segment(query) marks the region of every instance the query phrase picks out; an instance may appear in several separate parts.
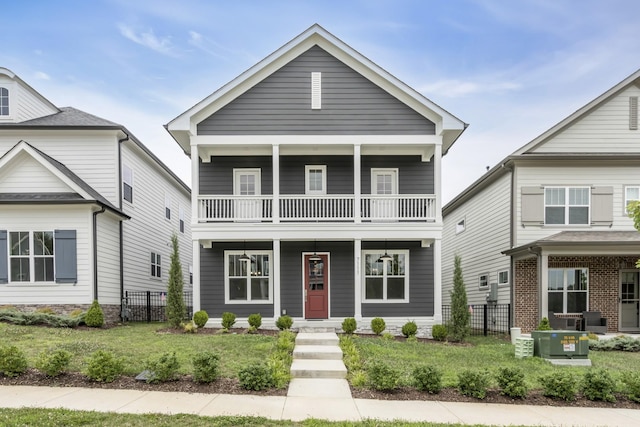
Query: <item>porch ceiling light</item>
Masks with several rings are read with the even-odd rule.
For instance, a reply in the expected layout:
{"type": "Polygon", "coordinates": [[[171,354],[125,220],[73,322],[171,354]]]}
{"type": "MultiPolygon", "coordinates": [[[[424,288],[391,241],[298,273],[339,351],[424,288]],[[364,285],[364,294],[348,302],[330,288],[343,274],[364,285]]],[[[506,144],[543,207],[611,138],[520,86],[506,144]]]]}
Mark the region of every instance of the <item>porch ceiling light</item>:
{"type": "Polygon", "coordinates": [[[390,261],[394,258],[392,256],[388,254],[387,249],[387,243],[385,239],[385,253],[381,257],[377,259],[377,262],[381,262],[383,263],[386,261],[390,261]]]}
{"type": "Polygon", "coordinates": [[[314,253],[310,258],[309,256],[309,261],[311,261],[315,263],[318,262],[322,261],[322,259],[317,253],[317,243],[318,242],[314,241],[314,253]]]}
{"type": "Polygon", "coordinates": [[[239,260],[244,261],[251,261],[251,257],[246,254],[246,241],[244,241],[243,244],[243,253],[239,258],[239,260]]]}

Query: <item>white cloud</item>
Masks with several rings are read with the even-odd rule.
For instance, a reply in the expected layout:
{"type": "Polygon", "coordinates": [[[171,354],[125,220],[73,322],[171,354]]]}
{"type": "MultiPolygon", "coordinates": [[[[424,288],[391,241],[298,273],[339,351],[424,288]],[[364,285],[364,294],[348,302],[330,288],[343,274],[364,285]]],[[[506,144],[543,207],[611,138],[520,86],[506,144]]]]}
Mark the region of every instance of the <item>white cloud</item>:
{"type": "Polygon", "coordinates": [[[124,24],[119,24],[118,27],[122,36],[136,43],[163,54],[171,56],[177,56],[169,37],[159,38],[155,35],[152,28],[145,32],[136,33],[132,28],[124,24]]]}
{"type": "Polygon", "coordinates": [[[39,71],[35,73],[34,77],[39,80],[50,80],[50,76],[47,74],[41,71],[39,71]]]}

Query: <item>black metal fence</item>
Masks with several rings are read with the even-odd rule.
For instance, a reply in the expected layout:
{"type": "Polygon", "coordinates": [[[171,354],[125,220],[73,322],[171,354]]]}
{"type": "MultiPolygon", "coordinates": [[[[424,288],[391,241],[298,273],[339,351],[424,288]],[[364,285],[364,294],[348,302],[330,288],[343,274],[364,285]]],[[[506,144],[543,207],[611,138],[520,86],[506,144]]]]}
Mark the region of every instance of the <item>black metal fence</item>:
{"type": "MultiPolygon", "coordinates": [[[[165,312],[167,295],[167,292],[151,291],[125,291],[125,297],[122,303],[122,313],[124,320],[134,322],[150,322],[155,321],[162,322],[167,320],[165,312]]],[[[185,291],[183,297],[185,302],[186,310],[185,320],[192,318],[193,312],[193,296],[191,291],[185,291]]]]}
{"type": "MultiPolygon", "coordinates": [[[[510,304],[476,304],[468,306],[471,314],[470,325],[472,335],[499,335],[510,334],[511,315],[510,304]]],[[[443,304],[442,309],[443,323],[445,324],[449,322],[451,315],[451,306],[443,304]]]]}

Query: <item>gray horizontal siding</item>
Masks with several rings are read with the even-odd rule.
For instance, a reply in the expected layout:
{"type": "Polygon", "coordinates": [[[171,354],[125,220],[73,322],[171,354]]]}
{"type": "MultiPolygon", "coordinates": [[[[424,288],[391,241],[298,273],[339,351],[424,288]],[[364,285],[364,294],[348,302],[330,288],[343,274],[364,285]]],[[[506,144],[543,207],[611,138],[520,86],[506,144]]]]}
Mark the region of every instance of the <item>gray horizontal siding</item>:
{"type": "Polygon", "coordinates": [[[362,194],[371,194],[371,168],[398,168],[399,190],[400,194],[434,194],[434,175],[433,162],[423,162],[420,156],[362,156],[361,161],[361,188],[362,194]]]}
{"type": "MultiPolygon", "coordinates": [[[[206,311],[211,318],[220,318],[223,312],[231,312],[235,314],[239,317],[246,317],[254,313],[259,313],[264,317],[273,317],[273,304],[225,304],[224,291],[224,250],[240,250],[244,248],[244,243],[214,243],[214,248],[201,248],[200,253],[201,261],[200,273],[201,303],[201,309],[206,311]]],[[[262,249],[269,250],[273,249],[271,243],[260,242],[256,243],[246,242],[246,250],[253,250],[262,249]]]]}
{"type": "Polygon", "coordinates": [[[353,156],[280,156],[280,193],[285,195],[288,194],[305,194],[305,165],[327,165],[327,194],[353,194],[354,190],[353,165],[353,156]]]}
{"type": "MultiPolygon", "coordinates": [[[[410,249],[409,268],[409,303],[390,303],[362,304],[362,313],[364,317],[400,317],[408,320],[420,316],[434,316],[434,272],[433,251],[431,247],[425,248],[421,247],[420,242],[386,242],[388,249],[410,249]]],[[[384,247],[385,242],[362,242],[362,249],[379,249],[384,247]]]]}
{"type": "Polygon", "coordinates": [[[233,195],[233,168],[257,168],[261,169],[261,194],[266,195],[273,194],[273,189],[272,156],[218,156],[212,157],[210,163],[199,162],[200,170],[199,175],[200,185],[199,190],[202,195],[212,194],[221,195],[233,195]]]}
{"type": "Polygon", "coordinates": [[[197,125],[197,135],[216,135],[313,134],[398,134],[431,135],[435,133],[435,125],[400,101],[319,47],[314,46],[257,84],[211,116],[197,125]],[[322,110],[311,110],[311,72],[322,72],[322,110]]]}

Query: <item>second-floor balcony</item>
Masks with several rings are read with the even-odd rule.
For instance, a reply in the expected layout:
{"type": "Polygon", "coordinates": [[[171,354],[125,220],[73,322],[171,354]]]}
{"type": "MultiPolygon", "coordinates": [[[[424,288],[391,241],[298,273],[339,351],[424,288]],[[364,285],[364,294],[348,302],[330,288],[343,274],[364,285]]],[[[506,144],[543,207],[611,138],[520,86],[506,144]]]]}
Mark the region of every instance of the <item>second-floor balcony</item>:
{"type": "Polygon", "coordinates": [[[203,195],[198,197],[198,222],[205,222],[333,222],[387,222],[391,221],[412,222],[436,222],[436,197],[432,195],[403,194],[401,195],[323,195],[319,196],[301,195],[280,195],[276,198],[272,195],[251,196],[203,195]]]}

